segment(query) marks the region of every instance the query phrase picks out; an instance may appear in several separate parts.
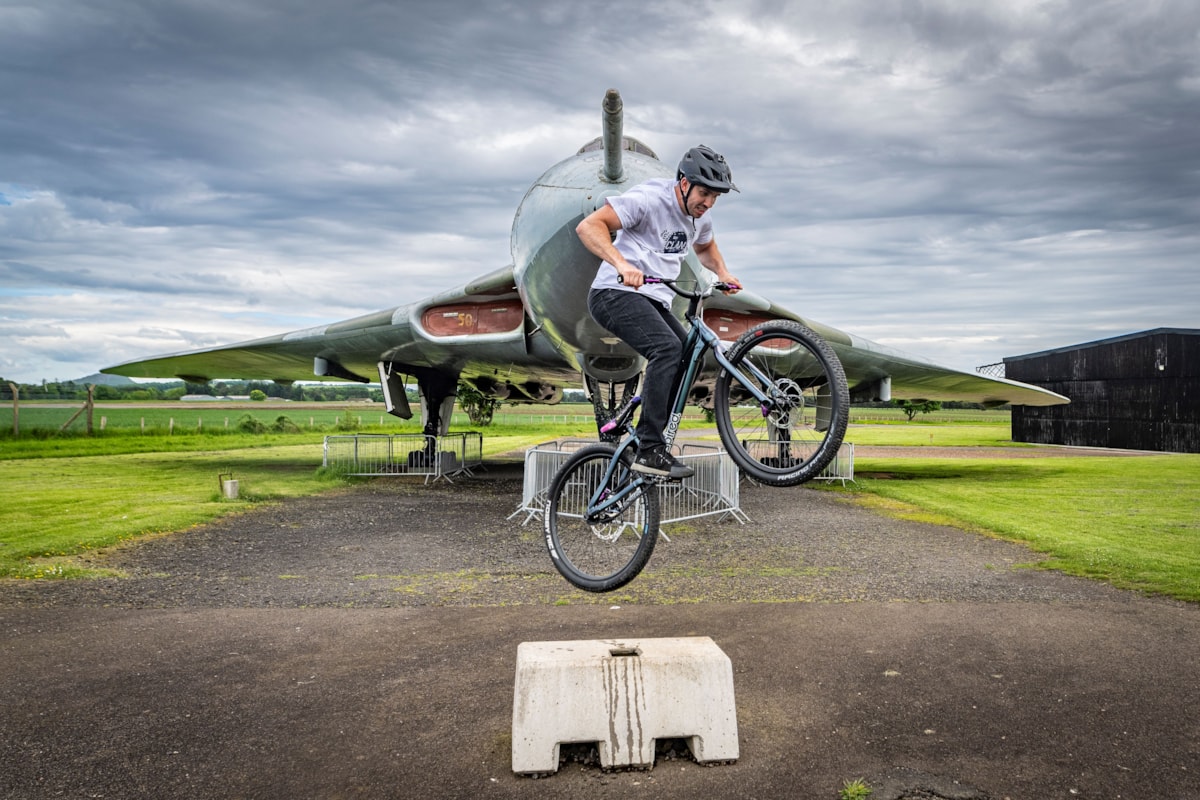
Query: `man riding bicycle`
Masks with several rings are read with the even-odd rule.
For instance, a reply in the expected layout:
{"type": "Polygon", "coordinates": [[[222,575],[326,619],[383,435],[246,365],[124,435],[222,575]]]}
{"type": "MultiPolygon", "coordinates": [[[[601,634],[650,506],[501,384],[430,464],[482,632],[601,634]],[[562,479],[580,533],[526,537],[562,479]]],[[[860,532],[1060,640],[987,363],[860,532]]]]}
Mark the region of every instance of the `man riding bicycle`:
{"type": "Polygon", "coordinates": [[[606,204],[582,220],[575,230],[584,246],[602,261],[587,297],[590,316],[648,360],[641,390],[642,410],[637,429],[639,448],[632,470],[680,481],[695,472],[671,456],[663,435],[670,412],[671,395],[687,332],[670,311],[674,294],[668,286],[645,283],[645,276],[676,279],[690,246],[702,266],[715,274],[718,281],[740,284],[728,270],[714,238],[711,220],[706,215],[719,196],[736,189],[724,157],[702,144],[689,150],[681,159],[675,180],[653,179],[633,187],[621,195],[606,199],[606,204]]]}

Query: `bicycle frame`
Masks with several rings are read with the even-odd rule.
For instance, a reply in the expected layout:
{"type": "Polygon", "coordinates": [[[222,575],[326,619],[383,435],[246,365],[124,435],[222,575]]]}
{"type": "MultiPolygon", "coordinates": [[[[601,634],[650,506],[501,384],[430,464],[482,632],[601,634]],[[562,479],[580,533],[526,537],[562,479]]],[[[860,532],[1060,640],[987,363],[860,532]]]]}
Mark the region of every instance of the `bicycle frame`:
{"type": "MultiPolygon", "coordinates": [[[[689,393],[703,363],[706,352],[711,351],[719,365],[723,368],[761,404],[765,416],[772,403],[772,399],[734,367],[724,355],[722,339],[702,320],[701,308],[703,299],[712,291],[701,293],[685,293],[675,288],[674,281],[658,280],[648,278],[647,282],[659,282],[667,284],[681,296],[689,299],[689,305],[684,317],[690,323],[673,387],[674,398],[664,437],[667,447],[671,446],[676,438],[689,393]]],[[[633,491],[655,480],[638,474],[635,480],[627,482],[616,493],[611,493],[610,482],[624,453],[638,444],[636,431],[631,421],[635,410],[640,403],[640,397],[634,397],[610,424],[616,427],[623,427],[627,434],[618,444],[601,483],[590,499],[585,515],[588,519],[597,517],[619,503],[633,491]]],[[[771,382],[752,362],[746,362],[754,377],[766,386],[771,382]]]]}
{"type": "MultiPolygon", "coordinates": [[[[772,404],[772,400],[730,363],[724,354],[724,344],[715,332],[703,321],[700,308],[703,295],[683,295],[689,297],[689,306],[685,316],[691,326],[684,343],[683,353],[676,375],[674,400],[667,427],[664,433],[664,440],[669,447],[675,439],[686,405],[688,395],[702,364],[706,352],[711,351],[719,365],[723,368],[764,407],[764,412],[772,404]]],[[[771,381],[751,362],[746,362],[754,377],[766,385],[771,381]]]]}

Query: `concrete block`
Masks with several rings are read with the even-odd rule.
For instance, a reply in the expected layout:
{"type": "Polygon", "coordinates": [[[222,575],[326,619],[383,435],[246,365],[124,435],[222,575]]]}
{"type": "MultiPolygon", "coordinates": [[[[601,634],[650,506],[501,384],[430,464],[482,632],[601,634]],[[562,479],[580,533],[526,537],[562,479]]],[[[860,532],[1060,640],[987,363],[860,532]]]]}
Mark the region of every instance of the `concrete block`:
{"type": "Polygon", "coordinates": [[[515,774],[550,773],[557,771],[561,744],[597,742],[602,768],[653,767],[656,738],[685,738],[698,762],[735,761],[739,755],[732,667],[729,657],[708,637],[650,639],[525,642],[518,646],[513,712],[512,767],[515,774]]]}

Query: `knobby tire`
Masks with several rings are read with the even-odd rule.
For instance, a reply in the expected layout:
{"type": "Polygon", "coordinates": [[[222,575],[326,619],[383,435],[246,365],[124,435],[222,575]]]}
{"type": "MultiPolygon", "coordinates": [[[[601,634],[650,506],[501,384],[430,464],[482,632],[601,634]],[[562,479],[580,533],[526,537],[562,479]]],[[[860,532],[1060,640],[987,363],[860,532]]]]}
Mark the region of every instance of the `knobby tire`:
{"type": "MultiPolygon", "coordinates": [[[[621,507],[610,512],[601,520],[586,520],[585,516],[588,503],[601,483],[616,449],[608,443],[583,448],[568,459],[551,482],[544,518],[545,541],[554,567],[574,586],[589,592],[607,592],[619,588],[635,578],[648,562],[657,541],[660,517],[658,488],[648,480],[635,490],[621,507]]],[[[623,453],[618,467],[609,483],[613,492],[640,478],[631,471],[633,456],[631,447],[623,453]]]]}
{"type": "Polygon", "coordinates": [[[765,384],[755,379],[756,387],[765,392],[774,391],[780,402],[766,411],[729,371],[722,369],[716,380],[714,406],[718,432],[728,454],[742,471],[761,484],[780,487],[797,485],[818,476],[836,456],[845,435],[849,414],[849,393],[844,370],[835,352],[821,337],[802,324],[789,321],[772,321],[748,330],[734,344],[726,354],[733,367],[749,378],[747,362],[752,361],[770,380],[765,384]]]}

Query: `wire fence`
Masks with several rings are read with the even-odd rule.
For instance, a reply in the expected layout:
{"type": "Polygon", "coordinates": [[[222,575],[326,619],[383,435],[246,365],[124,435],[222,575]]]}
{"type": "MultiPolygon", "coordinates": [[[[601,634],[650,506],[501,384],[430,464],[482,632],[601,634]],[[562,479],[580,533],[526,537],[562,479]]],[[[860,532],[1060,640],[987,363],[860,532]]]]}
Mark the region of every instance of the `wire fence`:
{"type": "Polygon", "coordinates": [[[371,434],[329,435],[324,438],[323,466],[348,475],[365,476],[391,476],[412,475],[423,476],[426,483],[443,479],[452,482],[454,478],[473,475],[472,469],[482,464],[482,435],[477,432],[461,432],[435,437],[418,434],[371,434]]]}

